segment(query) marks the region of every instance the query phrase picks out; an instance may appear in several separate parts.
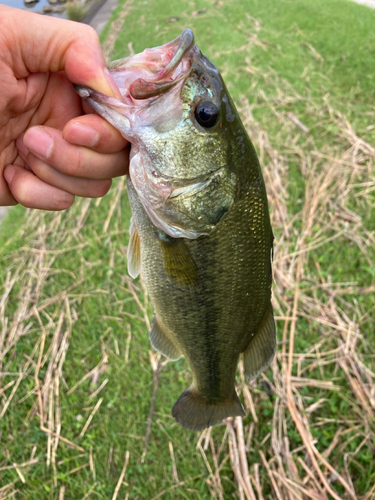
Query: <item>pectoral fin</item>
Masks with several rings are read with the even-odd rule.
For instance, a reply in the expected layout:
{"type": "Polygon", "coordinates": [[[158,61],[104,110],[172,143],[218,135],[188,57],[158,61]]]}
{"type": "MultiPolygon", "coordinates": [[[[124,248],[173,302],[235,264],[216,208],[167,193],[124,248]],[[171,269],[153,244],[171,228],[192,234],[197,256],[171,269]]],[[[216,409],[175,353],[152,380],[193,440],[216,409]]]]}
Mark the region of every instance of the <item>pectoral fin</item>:
{"type": "Polygon", "coordinates": [[[276,332],[273,314],[272,305],[266,314],[260,326],[246,349],[243,353],[245,375],[250,380],[255,378],[269,366],[274,356],[276,349],[276,332]]]}
{"type": "Polygon", "coordinates": [[[156,315],[155,314],[153,320],[149,334],[150,341],[152,346],[159,352],[165,356],[169,359],[173,361],[177,360],[181,357],[181,353],[172,340],[161,324],[156,315]]]}
{"type": "Polygon", "coordinates": [[[140,240],[138,232],[134,223],[133,218],[131,220],[129,232],[130,234],[130,238],[127,252],[128,266],[128,272],[130,276],[134,279],[140,274],[141,270],[141,261],[140,240]]]}
{"type": "Polygon", "coordinates": [[[195,263],[185,242],[182,238],[172,238],[167,235],[163,234],[163,237],[159,236],[164,266],[169,279],[173,283],[181,287],[188,288],[195,286],[197,286],[199,278],[195,263]]]}

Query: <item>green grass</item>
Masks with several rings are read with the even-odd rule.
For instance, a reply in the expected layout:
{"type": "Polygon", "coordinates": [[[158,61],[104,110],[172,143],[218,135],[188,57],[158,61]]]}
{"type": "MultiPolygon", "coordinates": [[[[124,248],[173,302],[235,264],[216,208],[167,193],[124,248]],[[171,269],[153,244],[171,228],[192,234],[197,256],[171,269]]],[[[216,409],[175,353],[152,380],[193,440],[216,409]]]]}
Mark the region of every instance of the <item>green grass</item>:
{"type": "MultiPolygon", "coordinates": [[[[374,350],[375,337],[374,252],[375,215],[373,191],[350,185],[373,182],[374,158],[362,150],[355,159],[360,168],[351,181],[350,140],[345,124],[345,116],[361,139],[375,146],[374,43],[375,11],[347,1],[255,1],[133,1],[110,58],[125,57],[131,41],[135,52],[171,41],[186,27],[193,28],[198,46],[220,69],[260,154],[269,190],[279,172],[287,197],[280,191],[270,197],[276,239],[275,284],[276,313],[280,318],[291,315],[297,281],[301,289],[294,353],[306,357],[293,365],[293,375],[334,384],[334,389],[301,385],[294,392],[300,413],[304,415],[317,448],[323,454],[337,434],[337,444],[330,453],[328,462],[346,478],[349,473],[358,498],[367,494],[375,482],[375,421],[350,384],[357,374],[369,392],[375,380],[356,365],[357,358],[333,352],[345,342],[343,330],[351,325],[357,336],[354,353],[369,370],[375,371],[374,350]],[[298,276],[294,259],[284,257],[298,249],[305,230],[307,245],[315,244],[322,233],[322,245],[305,255],[302,275],[298,276]],[[332,174],[332,182],[321,197],[310,228],[302,208],[311,205],[310,189],[316,189],[332,174]],[[286,117],[290,112],[311,130],[306,136],[286,117]],[[308,413],[309,406],[321,400],[319,410],[308,413]],[[286,221],[278,219],[281,202],[286,221]],[[292,277],[289,287],[283,280],[289,272],[292,277]],[[173,16],[181,18],[176,22],[165,22],[173,16]],[[326,240],[343,230],[338,239],[326,240]],[[315,153],[331,157],[326,162],[315,153]],[[350,219],[351,210],[361,218],[350,219]],[[345,373],[346,360],[353,362],[345,373]],[[327,364],[319,364],[322,355],[327,364]]],[[[165,490],[162,499],[214,499],[212,480],[200,451],[196,447],[199,436],[180,427],[169,414],[173,404],[191,380],[185,360],[167,364],[161,371],[147,451],[144,446],[154,382],[150,361],[146,314],[151,318],[152,310],[140,281],[128,284],[126,254],[130,211],[125,190],[117,201],[117,183],[100,203],[80,201],[63,214],[28,212],[20,206],[12,209],[0,228],[0,294],[9,292],[0,308],[1,350],[10,347],[1,364],[0,413],[10,400],[0,424],[0,498],[35,499],[112,499],[128,450],[129,463],[117,498],[152,499],[165,490]],[[41,430],[35,379],[45,388],[45,426],[82,448],[83,452],[60,440],[55,451],[47,433],[41,430]],[[173,448],[180,485],[173,475],[169,442],[173,448]],[[106,233],[103,229],[111,206],[115,208],[106,233]],[[84,435],[79,436],[95,407],[99,405],[84,435]],[[18,469],[5,467],[30,461],[30,457],[38,460],[18,469]],[[71,389],[96,366],[96,373],[71,389]],[[99,394],[89,397],[107,379],[99,394]],[[25,373],[17,386],[20,371],[25,373]]],[[[297,457],[309,464],[302,439],[293,422],[285,397],[282,361],[282,345],[276,363],[250,388],[259,422],[254,425],[251,413],[244,419],[245,437],[253,429],[247,456],[251,476],[259,463],[264,500],[276,497],[259,451],[280,472],[279,460],[286,460],[286,452],[276,454],[277,443],[288,441],[298,477],[305,477],[297,457]]],[[[228,457],[219,473],[225,498],[238,498],[238,486],[228,457]]],[[[218,426],[211,431],[216,453],[224,436],[225,426],[218,426]]],[[[338,481],[331,483],[341,498],[349,498],[338,481]]],[[[225,439],[219,462],[230,453],[225,439]]],[[[210,446],[206,452],[211,468],[215,470],[210,446]]],[[[285,320],[277,320],[280,341],[285,320]]],[[[289,480],[295,480],[290,470],[283,461],[289,480]]],[[[114,11],[113,20],[122,12],[123,4],[114,11]]],[[[102,35],[104,40],[111,30],[109,24],[102,35]]],[[[282,499],[291,498],[285,488],[282,499]]],[[[311,481],[306,488],[317,491],[311,481]]]]}

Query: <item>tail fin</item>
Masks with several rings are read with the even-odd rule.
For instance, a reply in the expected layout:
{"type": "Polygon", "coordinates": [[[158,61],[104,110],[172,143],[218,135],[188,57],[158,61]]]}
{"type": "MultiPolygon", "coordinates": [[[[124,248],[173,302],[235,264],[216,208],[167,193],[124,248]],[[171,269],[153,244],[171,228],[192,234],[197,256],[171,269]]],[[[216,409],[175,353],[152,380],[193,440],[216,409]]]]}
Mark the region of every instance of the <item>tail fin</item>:
{"type": "Polygon", "coordinates": [[[232,398],[222,402],[211,402],[198,394],[193,387],[191,387],[183,392],[175,404],[172,410],[172,416],[185,428],[196,431],[202,430],[210,426],[217,424],[227,417],[244,416],[245,412],[235,391],[232,398]]]}

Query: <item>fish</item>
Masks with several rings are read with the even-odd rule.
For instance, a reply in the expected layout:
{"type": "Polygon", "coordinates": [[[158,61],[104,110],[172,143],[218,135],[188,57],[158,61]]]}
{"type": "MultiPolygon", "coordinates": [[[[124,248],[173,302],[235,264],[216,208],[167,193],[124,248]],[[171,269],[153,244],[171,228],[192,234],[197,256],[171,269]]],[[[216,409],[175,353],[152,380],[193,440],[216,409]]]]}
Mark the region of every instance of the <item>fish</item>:
{"type": "Polygon", "coordinates": [[[271,301],[273,237],[265,185],[257,155],[218,69],[198,48],[192,30],[186,29],[178,38],[166,44],[108,64],[108,68],[122,95],[122,100],[107,96],[87,87],[76,86],[77,93],[100,115],[117,128],[131,144],[130,163],[127,188],[132,213],[128,251],[128,272],[133,279],[141,273],[155,311],[149,335],[151,345],[164,356],[173,361],[185,356],[192,375],[192,385],[180,395],[172,409],[172,415],[179,424],[188,429],[198,431],[219,423],[228,417],[244,416],[245,412],[235,388],[236,369],[241,355],[243,359],[244,372],[248,380],[254,379],[270,365],[276,351],[276,331],[271,301]]]}

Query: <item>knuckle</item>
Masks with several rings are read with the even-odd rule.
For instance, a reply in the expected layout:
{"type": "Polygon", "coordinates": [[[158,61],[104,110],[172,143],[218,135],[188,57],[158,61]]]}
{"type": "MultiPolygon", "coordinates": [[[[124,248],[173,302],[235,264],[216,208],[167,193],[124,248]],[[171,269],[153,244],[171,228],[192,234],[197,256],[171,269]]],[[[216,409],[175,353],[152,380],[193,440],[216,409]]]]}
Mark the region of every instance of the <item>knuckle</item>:
{"type": "Polygon", "coordinates": [[[81,148],[77,148],[77,149],[74,156],[72,157],[71,161],[64,162],[66,172],[62,172],[70,176],[75,177],[81,177],[82,175],[82,171],[84,163],[84,156],[81,148]]]}
{"type": "Polygon", "coordinates": [[[100,45],[99,37],[97,33],[94,28],[88,25],[84,25],[85,28],[87,32],[87,34],[86,36],[90,38],[92,43],[94,43],[100,45]]]}

